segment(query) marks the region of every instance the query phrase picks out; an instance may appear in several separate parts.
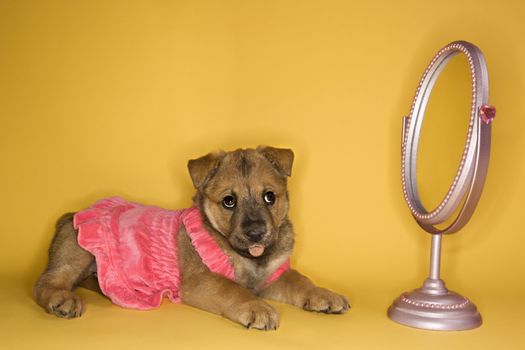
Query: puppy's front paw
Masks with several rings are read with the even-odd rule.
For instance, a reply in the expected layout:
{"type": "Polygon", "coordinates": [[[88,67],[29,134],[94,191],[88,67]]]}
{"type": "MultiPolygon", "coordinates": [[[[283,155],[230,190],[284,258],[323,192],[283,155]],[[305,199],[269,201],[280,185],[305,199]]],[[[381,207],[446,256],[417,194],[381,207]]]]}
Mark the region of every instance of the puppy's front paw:
{"type": "Polygon", "coordinates": [[[316,287],[307,293],[306,298],[303,305],[303,309],[309,311],[313,311],[326,313],[331,314],[341,314],[346,312],[350,307],[347,299],[343,296],[335,293],[323,288],[316,287]]]}
{"type": "Polygon", "coordinates": [[[275,309],[272,306],[265,302],[260,300],[253,300],[240,305],[236,313],[236,321],[248,328],[253,328],[261,330],[276,330],[279,325],[279,316],[275,309]]]}
{"type": "Polygon", "coordinates": [[[66,290],[55,290],[51,295],[47,307],[48,312],[62,318],[68,318],[81,317],[83,310],[83,304],[80,298],[76,296],[73,292],[66,290]]]}

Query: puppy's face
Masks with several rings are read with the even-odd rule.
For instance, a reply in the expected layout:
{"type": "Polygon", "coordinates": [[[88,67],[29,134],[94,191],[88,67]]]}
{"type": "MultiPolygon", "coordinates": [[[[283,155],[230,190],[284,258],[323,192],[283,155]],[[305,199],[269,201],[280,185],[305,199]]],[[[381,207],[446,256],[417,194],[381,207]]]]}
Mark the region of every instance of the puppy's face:
{"type": "Polygon", "coordinates": [[[286,149],[280,149],[268,147],[260,147],[256,149],[237,150],[227,153],[222,152],[210,154],[195,160],[191,160],[188,164],[191,177],[198,192],[196,198],[207,219],[214,229],[226,238],[232,248],[244,257],[257,258],[263,256],[279,240],[279,228],[288,214],[288,197],[286,185],[287,176],[291,175],[291,168],[293,161],[293,151],[286,149]]]}

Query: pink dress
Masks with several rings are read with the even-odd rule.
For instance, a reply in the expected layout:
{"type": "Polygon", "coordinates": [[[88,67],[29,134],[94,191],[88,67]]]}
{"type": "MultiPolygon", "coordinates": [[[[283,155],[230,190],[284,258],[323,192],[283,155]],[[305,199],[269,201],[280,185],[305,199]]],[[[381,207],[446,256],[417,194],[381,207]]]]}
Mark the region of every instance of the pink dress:
{"type": "MultiPolygon", "coordinates": [[[[195,207],[175,211],[129,202],[117,197],[100,200],[91,207],[74,215],[74,225],[78,232],[78,241],[80,246],[95,256],[97,268],[97,275],[101,291],[116,304],[123,307],[147,310],[159,307],[165,294],[173,303],[180,302],[180,273],[178,261],[177,236],[181,225],[184,225],[193,245],[205,265],[213,272],[235,281],[234,270],[227,256],[203,226],[200,211],[195,207]]],[[[288,259],[265,281],[266,285],[278,279],[290,266],[288,259]]]]}

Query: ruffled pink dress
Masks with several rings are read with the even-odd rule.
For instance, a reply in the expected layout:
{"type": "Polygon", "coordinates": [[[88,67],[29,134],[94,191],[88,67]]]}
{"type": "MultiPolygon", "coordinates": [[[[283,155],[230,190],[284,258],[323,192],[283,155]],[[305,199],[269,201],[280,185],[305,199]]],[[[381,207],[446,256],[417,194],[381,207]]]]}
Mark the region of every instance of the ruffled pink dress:
{"type": "MultiPolygon", "coordinates": [[[[213,272],[235,281],[234,269],[227,256],[220,248],[211,235],[204,228],[200,211],[195,207],[175,211],[129,202],[117,197],[100,200],[91,207],[74,215],[74,225],[78,232],[78,244],[96,257],[97,275],[100,287],[103,293],[119,306],[144,310],[153,309],[160,305],[164,296],[168,297],[171,302],[180,302],[180,275],[177,245],[177,235],[180,229],[180,225],[184,225],[193,245],[205,265],[213,272]]],[[[265,281],[266,285],[278,279],[290,266],[288,259],[265,281]]]]}

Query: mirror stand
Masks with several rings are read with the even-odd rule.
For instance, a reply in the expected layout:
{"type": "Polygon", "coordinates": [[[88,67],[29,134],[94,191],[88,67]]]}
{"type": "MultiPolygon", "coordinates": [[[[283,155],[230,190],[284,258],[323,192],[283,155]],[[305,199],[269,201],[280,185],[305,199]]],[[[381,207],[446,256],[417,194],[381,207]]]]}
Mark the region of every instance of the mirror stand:
{"type": "Polygon", "coordinates": [[[402,293],[389,308],[388,315],[391,319],[397,322],[411,327],[434,330],[464,330],[478,327],[482,322],[481,317],[475,305],[467,298],[447,289],[444,282],[440,277],[440,266],[441,246],[442,234],[436,234],[432,236],[430,270],[429,276],[423,283],[422,287],[409,292],[402,293]]]}
{"type": "Polygon", "coordinates": [[[400,295],[388,310],[388,316],[396,322],[413,327],[434,330],[463,330],[478,327],[482,321],[476,306],[465,297],[448,290],[440,276],[441,239],[443,235],[458,232],[470,219],[480,198],[487,171],[490,151],[491,125],[495,117],[496,108],[488,104],[488,73],[485,60],[480,50],[473,44],[463,41],[456,41],[447,45],[436,54],[425,71],[419,83],[409,116],[403,117],[402,130],[402,166],[401,166],[403,193],[409,208],[418,225],[432,236],[430,275],[424,282],[421,288],[400,295]],[[456,175],[445,196],[435,209],[429,211],[423,206],[418,189],[416,175],[418,148],[424,114],[434,84],[448,62],[457,54],[465,54],[470,66],[472,96],[468,131],[465,145],[456,175]],[[453,220],[454,213],[458,213],[453,220]]]}

